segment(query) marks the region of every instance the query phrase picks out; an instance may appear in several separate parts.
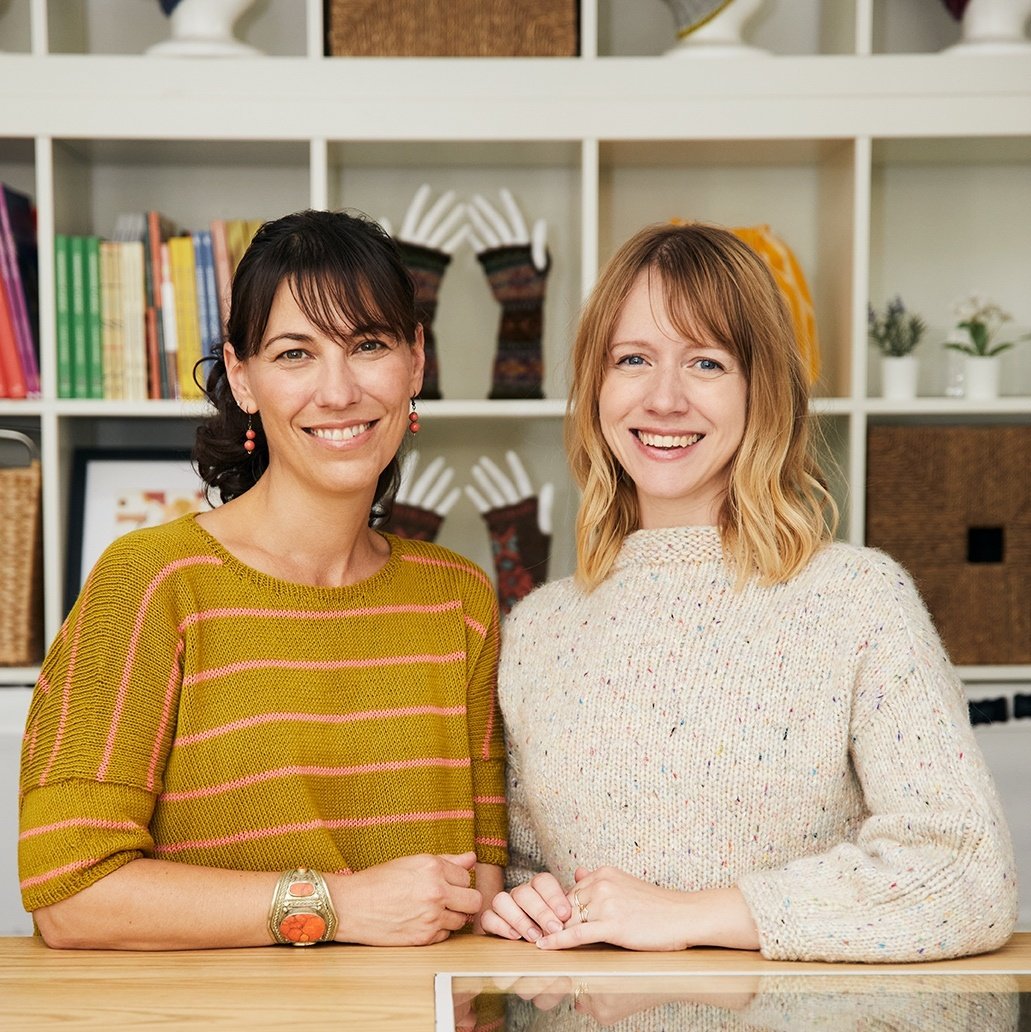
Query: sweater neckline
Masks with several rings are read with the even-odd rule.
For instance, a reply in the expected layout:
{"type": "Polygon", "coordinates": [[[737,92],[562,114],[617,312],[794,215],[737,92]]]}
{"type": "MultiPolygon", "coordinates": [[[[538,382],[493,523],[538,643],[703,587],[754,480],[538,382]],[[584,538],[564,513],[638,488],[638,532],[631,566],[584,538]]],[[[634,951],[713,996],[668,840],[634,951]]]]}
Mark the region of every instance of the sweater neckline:
{"type": "Polygon", "coordinates": [[[636,530],[628,535],[624,540],[615,564],[615,570],[644,564],[683,563],[703,564],[723,561],[724,556],[719,529],[715,526],[708,525],[636,530]]]}
{"type": "Polygon", "coordinates": [[[349,585],[337,586],[314,585],[283,579],[256,569],[244,562],[223,546],[220,541],[201,526],[193,513],[183,517],[194,532],[204,540],[208,549],[222,561],[224,567],[264,590],[287,596],[334,600],[350,598],[365,598],[373,595],[394,580],[401,562],[402,539],[390,534],[381,534],[391,547],[386,563],[369,577],[349,585]]]}

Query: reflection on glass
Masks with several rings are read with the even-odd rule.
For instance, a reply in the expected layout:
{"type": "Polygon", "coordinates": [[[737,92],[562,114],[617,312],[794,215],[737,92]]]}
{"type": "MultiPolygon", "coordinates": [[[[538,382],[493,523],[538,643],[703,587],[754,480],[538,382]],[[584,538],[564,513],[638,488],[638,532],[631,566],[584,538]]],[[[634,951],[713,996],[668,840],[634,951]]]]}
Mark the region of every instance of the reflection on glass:
{"type": "Polygon", "coordinates": [[[437,1029],[467,1032],[590,1032],[601,1029],[628,1032],[836,1032],[843,1030],[876,1030],[880,1032],[1020,1032],[1022,1012],[1031,1019],[1031,975],[883,974],[872,971],[849,975],[716,976],[612,975],[454,976],[451,980],[452,1011],[439,1017],[437,1029]]]}

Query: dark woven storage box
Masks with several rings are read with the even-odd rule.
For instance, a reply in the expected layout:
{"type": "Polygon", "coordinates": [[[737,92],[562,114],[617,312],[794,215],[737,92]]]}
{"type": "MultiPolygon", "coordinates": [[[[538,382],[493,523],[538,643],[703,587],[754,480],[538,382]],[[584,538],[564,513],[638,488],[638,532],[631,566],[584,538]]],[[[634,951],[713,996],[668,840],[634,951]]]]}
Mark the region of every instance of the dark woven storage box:
{"type": "Polygon", "coordinates": [[[327,53],[334,56],[575,56],[578,52],[578,5],[576,0],[394,0],[389,4],[378,0],[327,0],[327,53]]]}
{"type": "Polygon", "coordinates": [[[908,569],[926,601],[953,662],[963,665],[1025,664],[1031,662],[1031,426],[877,426],[868,434],[867,513],[867,543],[888,552],[908,569]]]}

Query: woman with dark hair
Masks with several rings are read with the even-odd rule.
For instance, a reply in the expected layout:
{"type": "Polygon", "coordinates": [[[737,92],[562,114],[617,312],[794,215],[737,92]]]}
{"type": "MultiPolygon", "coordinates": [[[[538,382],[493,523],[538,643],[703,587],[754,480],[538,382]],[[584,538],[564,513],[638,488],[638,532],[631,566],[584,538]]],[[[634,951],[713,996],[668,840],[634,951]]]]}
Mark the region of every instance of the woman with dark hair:
{"type": "Polygon", "coordinates": [[[761,950],[768,958],[849,961],[930,960],[993,949],[1006,941],[1016,922],[1016,885],[1011,842],[991,778],[971,731],[963,690],[909,576],[882,552],[832,542],[835,509],[813,453],[807,382],[786,306],[764,261],[729,230],[697,224],[647,226],[621,247],[603,272],[582,314],[574,348],[567,449],[582,496],[577,523],[578,564],[575,577],[540,587],[514,608],[505,623],[499,691],[509,745],[510,893],[499,893],[483,924],[489,932],[556,949],[596,941],[652,951],[711,945],[761,950]]]}
{"type": "Polygon", "coordinates": [[[20,864],[24,902],[48,944],[68,948],[164,949],[337,941],[395,945],[434,943],[474,920],[498,889],[507,857],[503,757],[495,700],[498,622],[494,590],[481,569],[439,546],[380,533],[369,525],[374,505],[389,506],[402,439],[418,426],[413,404],[423,377],[423,338],[414,313],[413,286],[393,243],[375,223],[349,214],[306,211],[268,223],[257,232],[234,277],[227,338],[206,382],[215,413],[198,432],[194,457],[203,479],[224,504],[115,541],[97,563],[46,658],[30,710],[22,763],[20,864]]]}

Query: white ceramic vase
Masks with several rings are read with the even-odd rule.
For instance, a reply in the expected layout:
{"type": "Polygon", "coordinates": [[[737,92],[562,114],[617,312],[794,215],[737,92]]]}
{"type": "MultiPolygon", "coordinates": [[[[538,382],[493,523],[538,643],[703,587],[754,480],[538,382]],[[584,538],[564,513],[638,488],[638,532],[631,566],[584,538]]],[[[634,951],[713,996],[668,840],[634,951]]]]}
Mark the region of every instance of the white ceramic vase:
{"type": "Polygon", "coordinates": [[[882,397],[891,400],[909,400],[916,397],[917,389],[918,361],[915,353],[903,356],[882,355],[881,366],[882,397]]]}
{"type": "Polygon", "coordinates": [[[964,363],[964,375],[965,395],[968,400],[990,400],[998,397],[999,389],[1000,360],[998,356],[982,356],[966,355],[964,363]]]}
{"type": "Polygon", "coordinates": [[[240,16],[253,4],[254,0],[181,0],[170,14],[171,38],[148,48],[146,54],[153,56],[194,57],[240,57],[261,55],[261,51],[236,39],[233,33],[233,26],[240,16]]]}
{"type": "Polygon", "coordinates": [[[945,49],[952,54],[995,55],[1009,53],[1031,53],[1031,42],[1026,33],[1028,21],[1031,16],[1031,0],[968,0],[961,23],[961,42],[945,49]]]}
{"type": "Polygon", "coordinates": [[[678,43],[665,52],[668,57],[715,57],[719,58],[767,56],[769,52],[745,42],[743,38],[744,27],[764,4],[766,0],[733,0],[721,5],[710,0],[665,0],[673,11],[678,33],[678,43]]]}

